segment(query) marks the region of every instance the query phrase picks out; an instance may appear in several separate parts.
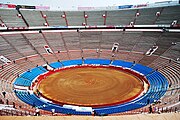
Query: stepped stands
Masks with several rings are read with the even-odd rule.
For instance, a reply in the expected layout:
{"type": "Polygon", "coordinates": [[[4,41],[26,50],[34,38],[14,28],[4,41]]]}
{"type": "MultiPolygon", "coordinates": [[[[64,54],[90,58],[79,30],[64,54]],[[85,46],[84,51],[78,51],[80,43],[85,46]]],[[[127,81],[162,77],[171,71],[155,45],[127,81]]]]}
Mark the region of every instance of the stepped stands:
{"type": "Polygon", "coordinates": [[[104,65],[109,65],[111,61],[106,59],[85,59],[84,62],[84,64],[91,64],[104,65]]]}
{"type": "MultiPolygon", "coordinates": [[[[66,66],[80,64],[84,63],[80,60],[67,62],[62,60],[81,59],[83,56],[86,64],[94,64],[98,61],[88,62],[86,60],[91,58],[112,59],[114,60],[111,65],[123,66],[130,69],[132,66],[132,69],[146,75],[152,85],[149,90],[146,96],[139,98],[139,101],[132,101],[132,104],[129,103],[118,106],[114,106],[111,108],[107,108],[99,111],[100,114],[113,113],[130,110],[147,105],[146,101],[149,97],[152,102],[159,98],[164,94],[163,90],[165,91],[167,87],[167,83],[163,83],[164,79],[155,71],[150,73],[151,69],[147,68],[147,69],[142,66],[137,64],[133,65],[132,61],[146,65],[154,69],[156,69],[168,79],[169,87],[167,94],[163,97],[163,102],[169,103],[177,103],[179,99],[180,73],[179,75],[180,68],[179,63],[170,63],[168,58],[176,60],[179,56],[179,33],[173,32],[137,32],[135,31],[131,32],[125,31],[121,32],[109,31],[95,31],[77,32],[75,29],[75,32],[44,32],[45,39],[42,34],[36,33],[20,33],[22,34],[15,33],[6,35],[1,33],[0,40],[0,54],[11,60],[17,60],[16,64],[11,64],[5,65],[3,69],[0,66],[0,83],[1,91],[4,90],[8,92],[6,97],[13,101],[16,97],[14,99],[12,92],[12,82],[16,79],[15,84],[29,86],[32,79],[36,77],[36,76],[30,74],[24,78],[17,78],[17,75],[25,71],[38,65],[38,69],[40,70],[39,74],[47,72],[41,65],[46,64],[47,61],[52,67],[57,68],[64,67],[61,63],[54,61],[61,60],[66,66]],[[155,44],[159,46],[157,53],[155,52],[153,55],[146,59],[142,59],[149,48],[150,48],[155,44]],[[118,51],[113,59],[111,51],[112,46],[116,41],[120,44],[118,51]],[[55,55],[47,55],[43,47],[48,43],[55,52],[55,55]],[[169,48],[166,46],[171,46],[171,42],[176,42],[175,46],[169,48]],[[97,48],[101,50],[98,54],[96,51],[97,48]],[[119,60],[125,60],[130,62],[124,62],[119,60]],[[81,48],[85,52],[81,53],[81,48]],[[164,51],[163,55],[159,53],[164,51]],[[29,60],[25,60],[27,56],[29,60]],[[19,60],[19,58],[23,58],[23,60],[19,60]]],[[[134,22],[135,25],[170,25],[175,19],[179,25],[180,11],[180,6],[167,6],[169,7],[142,8],[122,10],[92,11],[50,11],[42,11],[43,14],[47,15],[47,21],[50,26],[74,26],[78,25],[81,26],[83,22],[85,22],[84,14],[88,14],[87,25],[97,26],[100,25],[129,25],[130,22],[134,22]],[[65,18],[61,17],[66,12],[67,22],[66,24],[65,18]],[[106,20],[101,16],[107,13],[106,20]],[[161,12],[160,16],[156,16],[156,12],[161,12]],[[140,16],[136,16],[137,12],[139,12],[140,16]]],[[[27,27],[22,18],[17,16],[18,12],[16,10],[2,9],[0,11],[0,24],[4,23],[8,27],[18,27],[27,27]]],[[[42,27],[46,20],[41,15],[41,11],[21,10],[20,11],[28,23],[30,27],[42,27]]],[[[54,105],[42,109],[56,108],[57,111],[68,114],[90,114],[88,113],[78,113],[78,111],[62,109],[54,105]]],[[[0,61],[0,65],[5,64],[0,61]]]]}
{"type": "Polygon", "coordinates": [[[57,68],[61,68],[62,66],[63,65],[59,62],[53,62],[55,63],[50,63],[49,65],[54,68],[56,69],[57,68]]]}
{"type": "Polygon", "coordinates": [[[23,59],[19,59],[15,61],[15,65],[16,64],[21,68],[24,70],[26,70],[26,71],[30,68],[32,68],[36,66],[37,65],[32,63],[32,62],[25,58],[21,58],[23,59]]]}
{"type": "Polygon", "coordinates": [[[36,77],[38,76],[36,75],[39,75],[43,73],[43,71],[38,68],[34,68],[20,75],[20,77],[27,79],[32,80],[36,77]]]}
{"type": "Polygon", "coordinates": [[[130,69],[132,69],[139,72],[140,73],[144,74],[145,75],[146,75],[152,72],[154,70],[151,68],[147,67],[140,64],[136,64],[130,69]]]}
{"type": "Polygon", "coordinates": [[[15,82],[14,83],[15,85],[26,86],[30,86],[31,85],[31,81],[27,79],[21,78],[17,78],[15,82]]]}
{"type": "Polygon", "coordinates": [[[14,85],[25,86],[30,86],[33,79],[39,75],[45,72],[47,72],[47,70],[41,66],[39,66],[39,67],[31,69],[31,70],[20,75],[20,77],[19,77],[15,80],[14,85]]]}
{"type": "Polygon", "coordinates": [[[25,71],[20,68],[15,64],[12,64],[11,62],[11,64],[3,66],[4,67],[0,69],[0,78],[2,81],[2,89],[8,92],[12,92],[12,87],[11,85],[13,81],[17,78],[17,75],[25,71]]]}
{"type": "Polygon", "coordinates": [[[148,67],[150,67],[154,69],[160,68],[165,66],[169,64],[169,60],[167,59],[161,58],[163,57],[158,57],[158,58],[154,60],[151,64],[148,65],[148,67]]]}
{"type": "Polygon", "coordinates": [[[1,19],[3,19],[3,21],[7,26],[8,27],[26,27],[26,26],[22,18],[23,17],[18,17],[18,12],[15,10],[1,9],[0,11],[1,19]]]}
{"type": "Polygon", "coordinates": [[[115,11],[108,11],[107,14],[108,18],[107,16],[107,23],[105,24],[110,25],[127,25],[134,20],[135,16],[135,14],[137,10],[133,9],[134,10],[129,10],[115,11]]]}
{"type": "Polygon", "coordinates": [[[61,11],[52,11],[54,12],[50,11],[43,11],[43,15],[44,14],[47,16],[47,20],[50,26],[66,26],[66,24],[64,18],[61,17],[62,14],[63,16],[63,12],[61,11]]]}
{"type": "MultiPolygon", "coordinates": [[[[43,33],[43,34],[45,37],[51,48],[52,49],[56,52],[59,51],[65,51],[66,50],[62,39],[64,38],[61,38],[66,36],[64,35],[65,33],[61,35],[61,33],[57,32],[59,33],[54,32],[56,33],[50,32],[52,33],[43,33]]],[[[75,38],[71,37],[72,40],[75,38]]],[[[72,34],[76,36],[75,37],[77,36],[74,34],[72,34]]],[[[70,33],[69,35],[71,35],[70,33]]]]}
{"type": "MultiPolygon", "coordinates": [[[[166,103],[166,105],[171,105],[177,103],[179,100],[179,91],[180,83],[179,78],[180,78],[179,74],[180,68],[179,64],[176,62],[173,61],[168,65],[159,70],[168,80],[169,84],[169,88],[167,92],[162,99],[163,103],[166,103]]],[[[166,106],[162,104],[161,106],[166,106]]]]}
{"type": "MultiPolygon", "coordinates": [[[[37,26],[44,26],[43,24],[46,22],[42,15],[46,15],[46,19],[50,27],[51,26],[80,26],[83,24],[82,23],[86,22],[86,26],[87,25],[93,26],[100,25],[129,25],[131,21],[135,23],[132,24],[141,25],[151,25],[158,24],[163,25],[161,24],[169,25],[171,24],[173,20],[179,20],[179,8],[180,8],[177,4],[177,6],[159,7],[152,8],[134,9],[117,10],[97,11],[40,11],[32,10],[34,11],[26,10],[21,10],[20,8],[20,11],[29,25],[30,27],[37,26]],[[155,16],[157,12],[161,12],[159,16],[155,16]],[[65,14],[66,20],[61,16],[65,14]],[[138,11],[139,15],[137,17],[136,14],[138,11]],[[101,15],[106,14],[105,18],[101,15]],[[83,15],[87,15],[86,21],[85,20],[85,16],[83,15]],[[106,21],[103,20],[106,18],[106,21]]],[[[9,27],[27,27],[22,18],[23,17],[18,17],[18,12],[15,10],[2,9],[0,13],[5,24],[9,27]]]]}
{"type": "Polygon", "coordinates": [[[58,56],[59,60],[69,60],[70,58],[69,52],[65,51],[55,54],[58,56]]]}
{"type": "Polygon", "coordinates": [[[170,7],[165,7],[162,12],[158,19],[157,20],[155,24],[170,24],[175,20],[179,20],[180,16],[178,13],[180,12],[180,6],[168,6],[170,7]],[[167,18],[168,15],[168,20],[167,18]]]}
{"type": "Polygon", "coordinates": [[[39,69],[44,72],[47,72],[47,70],[41,66],[38,66],[39,69]]]}
{"type": "Polygon", "coordinates": [[[36,65],[40,66],[44,64],[46,64],[46,63],[43,58],[39,55],[35,55],[37,56],[28,57],[28,60],[32,61],[33,64],[36,65]]]}
{"type": "Polygon", "coordinates": [[[82,25],[82,24],[84,21],[83,11],[68,11],[66,12],[65,12],[67,17],[68,23],[68,25],[73,26],[71,25],[78,26],[82,25]]]}
{"type": "MultiPolygon", "coordinates": [[[[101,53],[99,53],[97,54],[96,50],[95,49],[93,50],[83,50],[82,57],[83,55],[84,59],[95,58],[97,58],[98,55],[99,54],[101,53]]],[[[103,58],[102,56],[101,58],[103,58]]]]}
{"type": "MultiPolygon", "coordinates": [[[[133,64],[132,62],[127,62],[120,60],[114,60],[112,63],[113,66],[120,66],[125,67],[131,69],[131,67],[133,68],[132,69],[141,73],[145,75],[148,80],[150,84],[150,86],[146,94],[143,95],[131,101],[124,103],[116,105],[104,107],[96,108],[94,108],[98,115],[112,114],[115,113],[123,112],[143,107],[160,99],[165,93],[168,87],[168,83],[166,79],[162,74],[158,72],[153,70],[154,69],[139,64],[135,64],[132,66],[133,64]],[[147,101],[149,98],[149,104],[147,101]]],[[[16,95],[23,101],[31,105],[35,104],[38,108],[46,110],[51,111],[51,109],[55,109],[56,112],[58,112],[66,114],[85,115],[89,115],[92,113],[88,112],[82,112],[71,109],[65,108],[61,106],[57,105],[53,103],[46,102],[42,100],[33,93],[31,93],[31,94],[26,91],[17,91],[19,90],[15,91],[16,95]]],[[[60,68],[64,66],[78,65],[82,65],[83,64],[82,59],[78,59],[76,60],[66,60],[66,61],[50,63],[50,67],[51,66],[55,68],[60,68]]],[[[31,80],[35,77],[30,74],[35,72],[36,76],[44,72],[42,67],[40,65],[40,67],[32,69],[31,72],[26,72],[20,75],[20,78],[17,79],[14,84],[20,82],[21,78],[25,79],[26,78],[31,80]]],[[[106,65],[110,65],[111,60],[103,59],[85,59],[84,64],[106,65]]],[[[28,83],[23,83],[26,84],[28,83]]]]}
{"type": "Polygon", "coordinates": [[[38,108],[46,110],[51,111],[51,109],[55,109],[56,112],[60,112],[65,114],[69,114],[84,115],[91,115],[91,113],[89,112],[79,112],[71,109],[65,108],[64,108],[61,106],[60,106],[46,102],[42,100],[35,95],[33,94],[28,93],[30,92],[17,90],[15,92],[18,97],[23,101],[26,103],[38,108]]]}
{"type": "Polygon", "coordinates": [[[21,10],[21,12],[26,20],[28,22],[29,26],[43,26],[43,23],[45,23],[45,21],[43,17],[41,15],[40,11],[33,11],[21,10]]]}
{"type": "Polygon", "coordinates": [[[82,59],[78,59],[76,60],[72,60],[62,61],[62,64],[65,66],[77,65],[81,65],[82,63],[82,59]]]}
{"type": "Polygon", "coordinates": [[[142,24],[143,23],[145,25],[150,25],[154,24],[155,21],[157,16],[156,17],[156,12],[160,11],[163,9],[159,7],[156,8],[145,9],[141,9],[138,11],[140,14],[136,19],[136,23],[134,24],[142,24]]]}
{"type": "Polygon", "coordinates": [[[86,13],[88,16],[88,25],[92,26],[93,25],[104,25],[104,23],[105,25],[104,20],[102,16],[105,12],[106,11],[87,11],[86,13]]]}
{"type": "Polygon", "coordinates": [[[46,54],[44,54],[42,55],[45,60],[49,63],[51,63],[57,61],[59,58],[54,54],[48,54],[50,55],[46,54]]]}
{"type": "Polygon", "coordinates": [[[127,62],[120,60],[114,60],[112,63],[112,65],[125,67],[129,68],[134,64],[131,62],[127,62]]]}
{"type": "Polygon", "coordinates": [[[75,50],[77,51],[69,51],[70,59],[81,59],[82,58],[81,51],[79,50],[75,50]]]}
{"type": "Polygon", "coordinates": [[[41,101],[39,101],[41,100],[37,98],[34,94],[30,94],[29,92],[25,91],[20,91],[16,90],[15,92],[18,97],[23,101],[28,104],[32,105],[33,106],[43,106],[45,103],[41,101]]]}
{"type": "Polygon", "coordinates": [[[47,72],[46,68],[45,70],[42,66],[38,67],[37,67],[30,70],[26,72],[25,72],[18,77],[14,83],[14,85],[26,86],[30,86],[32,81],[39,75],[45,72],[47,72]]]}

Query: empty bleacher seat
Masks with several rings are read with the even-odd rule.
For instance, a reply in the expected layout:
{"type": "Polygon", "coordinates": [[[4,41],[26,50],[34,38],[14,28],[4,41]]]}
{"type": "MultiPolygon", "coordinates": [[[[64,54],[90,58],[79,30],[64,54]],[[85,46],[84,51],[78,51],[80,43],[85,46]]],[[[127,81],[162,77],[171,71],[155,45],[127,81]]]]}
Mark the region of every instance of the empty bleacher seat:
{"type": "Polygon", "coordinates": [[[82,59],[78,59],[76,60],[72,60],[62,61],[62,64],[65,66],[77,65],[81,65],[82,63],[82,59]]]}
{"type": "Polygon", "coordinates": [[[62,66],[63,65],[59,62],[53,62],[55,63],[50,63],[49,65],[54,68],[61,68],[62,66]]]}
{"type": "Polygon", "coordinates": [[[84,64],[94,64],[105,65],[109,65],[110,64],[110,60],[106,59],[85,59],[84,62],[84,64]]]}
{"type": "Polygon", "coordinates": [[[26,79],[29,79],[31,81],[39,75],[45,72],[41,70],[37,67],[32,69],[29,71],[25,72],[19,76],[26,79]]]}
{"type": "Polygon", "coordinates": [[[154,70],[151,68],[147,67],[140,64],[134,64],[136,65],[131,68],[132,69],[139,72],[140,73],[144,74],[145,75],[146,75],[152,72],[154,70]]]}
{"type": "Polygon", "coordinates": [[[112,65],[125,67],[129,68],[134,64],[132,62],[128,62],[120,60],[114,60],[112,63],[112,65]]]}

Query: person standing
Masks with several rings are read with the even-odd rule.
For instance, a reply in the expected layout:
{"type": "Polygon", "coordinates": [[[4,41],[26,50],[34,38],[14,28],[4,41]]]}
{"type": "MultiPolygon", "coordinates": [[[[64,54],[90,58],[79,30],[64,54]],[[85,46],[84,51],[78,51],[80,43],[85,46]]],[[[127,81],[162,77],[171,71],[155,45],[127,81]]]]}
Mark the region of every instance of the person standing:
{"type": "Polygon", "coordinates": [[[149,108],[149,113],[152,113],[152,105],[150,105],[149,108]]]}
{"type": "Polygon", "coordinates": [[[6,92],[4,91],[2,91],[3,96],[5,99],[6,95],[6,92]]]}

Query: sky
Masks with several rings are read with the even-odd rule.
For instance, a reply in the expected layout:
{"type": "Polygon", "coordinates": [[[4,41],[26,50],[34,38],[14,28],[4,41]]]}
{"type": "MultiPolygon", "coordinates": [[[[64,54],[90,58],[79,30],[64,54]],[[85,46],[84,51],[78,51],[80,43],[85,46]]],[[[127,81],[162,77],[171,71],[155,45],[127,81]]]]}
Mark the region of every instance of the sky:
{"type": "Polygon", "coordinates": [[[70,9],[80,7],[103,7],[107,6],[124,5],[135,5],[140,4],[151,3],[163,1],[173,1],[171,0],[0,0],[0,3],[8,4],[12,3],[13,4],[30,5],[50,6],[50,8],[55,8],[59,9],[57,8],[70,9]]]}

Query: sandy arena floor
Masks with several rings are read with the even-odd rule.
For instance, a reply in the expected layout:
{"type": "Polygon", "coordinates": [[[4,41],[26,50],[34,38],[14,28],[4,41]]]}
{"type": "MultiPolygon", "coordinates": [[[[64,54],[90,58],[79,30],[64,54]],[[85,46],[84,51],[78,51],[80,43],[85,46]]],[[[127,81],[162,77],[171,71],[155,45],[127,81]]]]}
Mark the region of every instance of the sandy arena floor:
{"type": "Polygon", "coordinates": [[[44,97],[53,101],[60,104],[69,104],[83,106],[93,106],[91,107],[110,105],[124,102],[138,95],[143,89],[143,83],[136,77],[128,73],[110,68],[96,68],[87,67],[83,68],[75,68],[63,70],[55,73],[42,80],[38,87],[38,89],[42,94],[44,97]]]}

